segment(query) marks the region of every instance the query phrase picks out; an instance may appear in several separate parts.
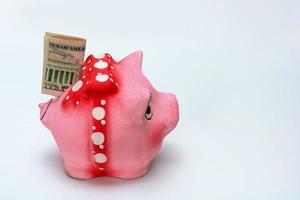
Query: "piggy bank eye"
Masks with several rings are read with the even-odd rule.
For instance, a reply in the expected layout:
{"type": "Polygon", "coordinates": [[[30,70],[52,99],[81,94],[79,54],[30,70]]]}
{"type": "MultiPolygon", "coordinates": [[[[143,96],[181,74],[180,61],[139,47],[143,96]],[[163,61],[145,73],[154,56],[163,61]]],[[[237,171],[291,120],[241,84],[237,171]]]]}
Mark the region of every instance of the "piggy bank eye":
{"type": "Polygon", "coordinates": [[[148,106],[145,113],[145,117],[147,120],[151,120],[151,119],[153,115],[152,109],[150,105],[148,105],[148,106]]]}

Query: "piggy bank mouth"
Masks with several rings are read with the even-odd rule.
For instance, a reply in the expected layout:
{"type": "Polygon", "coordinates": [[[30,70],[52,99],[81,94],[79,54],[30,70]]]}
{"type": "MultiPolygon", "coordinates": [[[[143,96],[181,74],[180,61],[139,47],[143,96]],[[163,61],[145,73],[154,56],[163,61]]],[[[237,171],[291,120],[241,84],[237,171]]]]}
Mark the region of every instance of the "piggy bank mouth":
{"type": "Polygon", "coordinates": [[[39,106],[41,112],[40,113],[40,120],[42,121],[48,110],[52,101],[53,101],[53,98],[51,98],[48,102],[44,103],[40,103],[39,106]]]}

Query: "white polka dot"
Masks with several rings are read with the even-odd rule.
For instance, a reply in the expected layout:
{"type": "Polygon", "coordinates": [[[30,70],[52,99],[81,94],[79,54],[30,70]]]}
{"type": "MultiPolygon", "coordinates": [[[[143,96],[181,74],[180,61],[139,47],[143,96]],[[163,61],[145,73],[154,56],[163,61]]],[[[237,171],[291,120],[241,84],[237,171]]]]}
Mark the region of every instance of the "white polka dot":
{"type": "Polygon", "coordinates": [[[94,57],[98,59],[103,59],[105,56],[104,52],[103,54],[95,54],[94,57]]]}
{"type": "Polygon", "coordinates": [[[82,69],[83,70],[85,70],[86,69],[85,65],[82,69]]]}
{"type": "Polygon", "coordinates": [[[104,135],[102,134],[104,133],[98,132],[94,132],[91,137],[94,144],[97,145],[102,145],[105,139],[104,135]]]}
{"type": "Polygon", "coordinates": [[[92,115],[96,120],[100,120],[104,118],[105,116],[105,110],[101,107],[95,107],[92,111],[92,115]]]}
{"type": "Polygon", "coordinates": [[[111,77],[110,80],[111,82],[115,82],[114,81],[111,77]]]}
{"type": "Polygon", "coordinates": [[[87,81],[86,84],[89,84],[89,81],[87,81]]]}
{"type": "Polygon", "coordinates": [[[79,101],[76,101],[77,106],[79,103],[79,101]]]}
{"type": "Polygon", "coordinates": [[[103,105],[107,104],[106,103],[106,102],[103,98],[101,101],[102,106],[103,105]]]}
{"type": "Polygon", "coordinates": [[[105,163],[107,161],[107,157],[103,154],[102,153],[98,153],[94,155],[95,162],[100,163],[105,163]]]}
{"type": "Polygon", "coordinates": [[[66,96],[66,100],[70,99],[69,98],[69,96],[66,96]]]}
{"type": "Polygon", "coordinates": [[[98,169],[103,171],[104,169],[105,168],[100,168],[98,169]]]}
{"type": "Polygon", "coordinates": [[[94,126],[92,126],[92,129],[95,130],[97,128],[94,126]]]}
{"type": "Polygon", "coordinates": [[[112,67],[111,65],[111,69],[114,69],[113,65],[112,67]]]}
{"type": "Polygon", "coordinates": [[[93,68],[89,68],[89,71],[93,70],[91,69],[93,68]]]}
{"type": "Polygon", "coordinates": [[[98,61],[99,62],[95,63],[94,67],[98,68],[99,69],[103,69],[108,67],[108,66],[107,62],[101,61],[102,60],[98,61]]]}
{"type": "Polygon", "coordinates": [[[82,78],[84,79],[86,76],[87,75],[83,75],[82,78]]]}
{"type": "Polygon", "coordinates": [[[78,91],[81,87],[83,83],[82,82],[80,79],[79,81],[74,84],[72,88],[73,93],[74,92],[78,91]]]}
{"type": "Polygon", "coordinates": [[[101,124],[104,125],[106,124],[106,121],[105,120],[101,120],[101,124]]]}
{"type": "Polygon", "coordinates": [[[101,149],[104,149],[104,145],[99,145],[100,150],[101,149]]]}
{"type": "Polygon", "coordinates": [[[113,74],[111,73],[108,74],[112,77],[113,77],[113,74]]]}
{"type": "Polygon", "coordinates": [[[105,74],[98,73],[96,77],[96,80],[100,82],[104,82],[108,80],[109,76],[105,74]]]}
{"type": "Polygon", "coordinates": [[[115,84],[118,88],[118,83],[116,83],[115,84]]]}

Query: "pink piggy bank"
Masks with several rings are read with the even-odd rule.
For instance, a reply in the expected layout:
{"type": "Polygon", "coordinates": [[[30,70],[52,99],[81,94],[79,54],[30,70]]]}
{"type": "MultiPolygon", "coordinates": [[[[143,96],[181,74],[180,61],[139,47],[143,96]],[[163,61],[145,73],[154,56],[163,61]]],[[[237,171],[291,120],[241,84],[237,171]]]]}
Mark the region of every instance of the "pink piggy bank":
{"type": "Polygon", "coordinates": [[[64,162],[64,167],[67,174],[77,179],[88,179],[100,176],[110,176],[128,179],[136,178],[145,174],[149,168],[150,162],[158,152],[164,138],[177,124],[179,118],[178,105],[176,95],[158,92],[141,72],[142,52],[138,51],[117,62],[107,53],[100,55],[91,55],[85,60],[82,70],[82,77],[70,87],[59,97],[40,104],[40,118],[43,124],[51,131],[56,142],[64,162]]]}

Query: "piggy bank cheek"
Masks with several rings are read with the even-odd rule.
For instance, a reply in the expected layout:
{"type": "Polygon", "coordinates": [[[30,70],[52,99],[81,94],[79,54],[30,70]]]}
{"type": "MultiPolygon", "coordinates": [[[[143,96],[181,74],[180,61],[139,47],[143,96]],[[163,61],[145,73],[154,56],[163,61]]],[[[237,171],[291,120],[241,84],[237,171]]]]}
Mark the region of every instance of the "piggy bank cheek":
{"type": "Polygon", "coordinates": [[[163,124],[155,123],[157,124],[151,124],[148,130],[149,130],[148,135],[149,147],[155,151],[159,149],[161,145],[164,138],[163,131],[164,133],[164,128],[163,124]]]}

